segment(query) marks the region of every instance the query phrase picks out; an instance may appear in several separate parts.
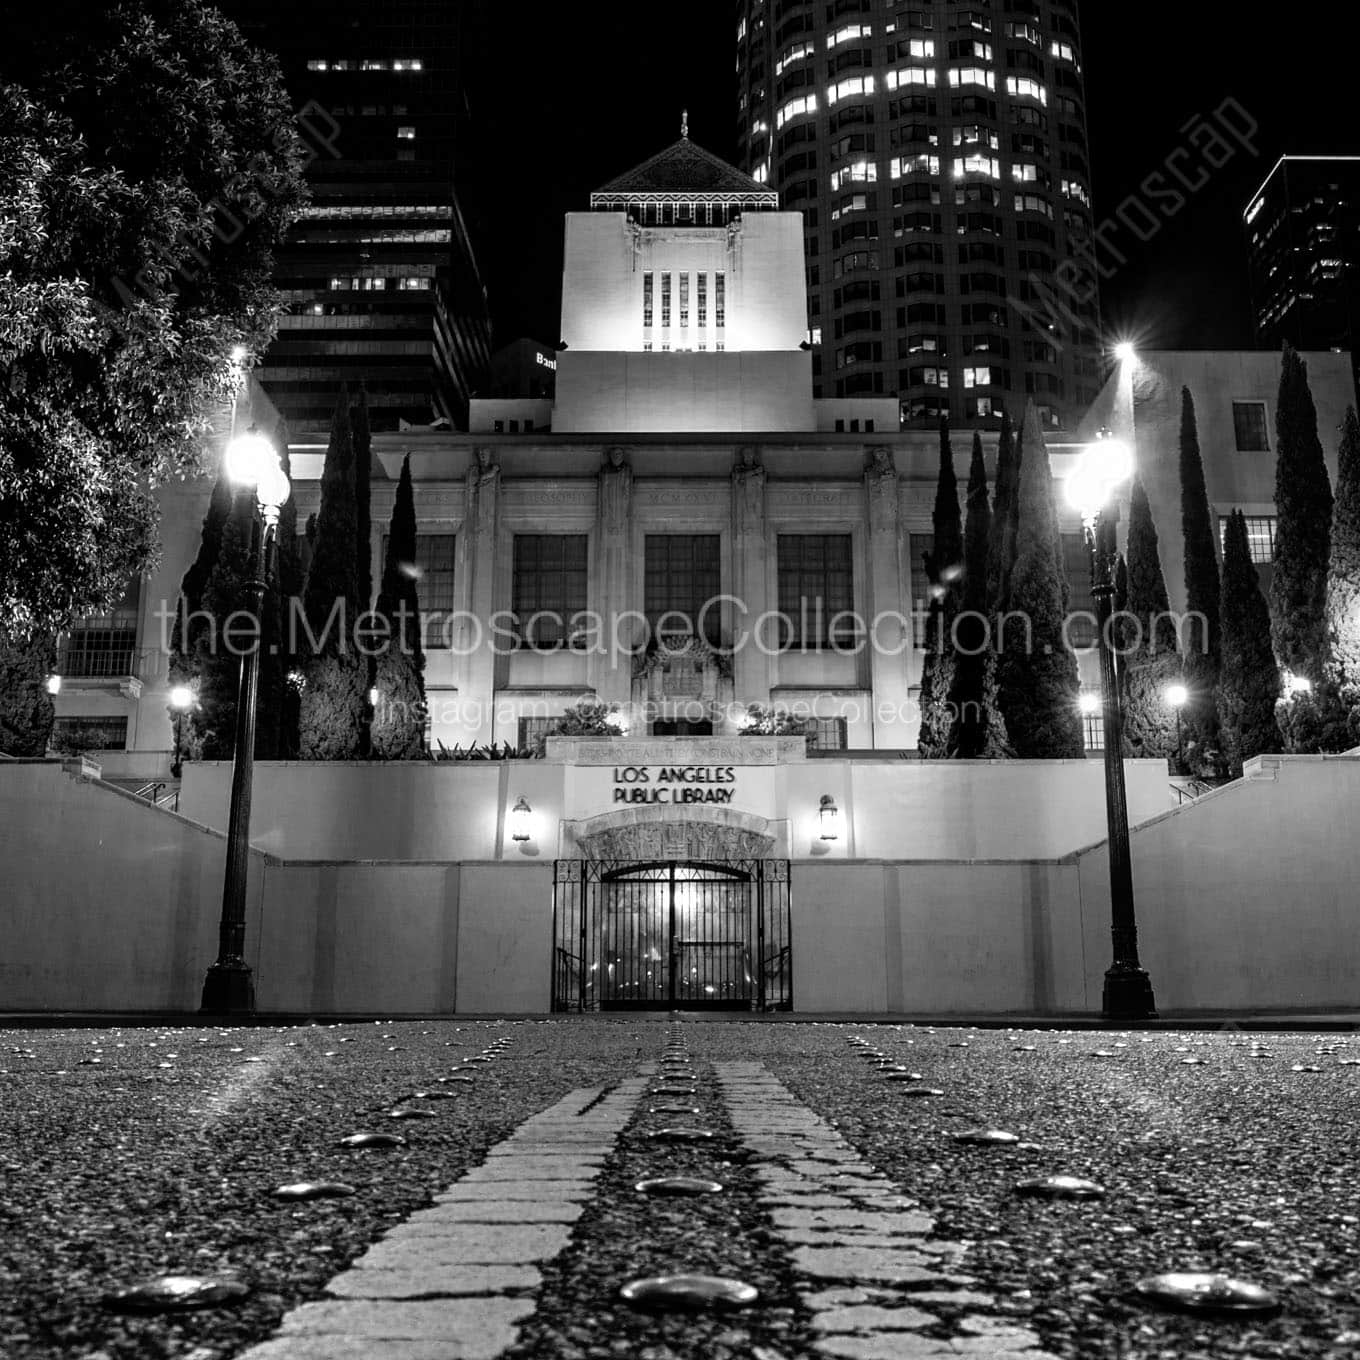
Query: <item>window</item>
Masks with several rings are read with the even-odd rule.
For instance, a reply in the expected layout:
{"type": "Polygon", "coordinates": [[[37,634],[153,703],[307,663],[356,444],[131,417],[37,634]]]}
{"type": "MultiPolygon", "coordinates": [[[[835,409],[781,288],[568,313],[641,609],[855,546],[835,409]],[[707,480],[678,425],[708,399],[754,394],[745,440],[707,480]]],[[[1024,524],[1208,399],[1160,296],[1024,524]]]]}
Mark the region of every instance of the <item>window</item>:
{"type": "Polygon", "coordinates": [[[671,273],[663,272],[661,278],[661,324],[663,328],[671,326],[671,273]]]}
{"type": "MultiPolygon", "coordinates": [[[[715,326],[721,329],[725,327],[725,272],[719,271],[714,274],[714,292],[715,326]]],[[[718,348],[722,348],[722,342],[719,342],[718,348]]]]}
{"type": "Polygon", "coordinates": [[[587,535],[542,534],[518,535],[514,539],[512,606],[522,642],[533,648],[559,648],[572,634],[571,623],[587,609],[587,535]]]}
{"type": "Polygon", "coordinates": [[[1048,99],[1047,90],[1039,82],[1027,77],[1007,76],[1007,93],[1013,97],[1020,97],[1033,98],[1043,105],[1047,104],[1048,99]]]}
{"type": "Polygon", "coordinates": [[[873,74],[850,77],[828,87],[827,97],[829,107],[843,99],[858,95],[868,96],[874,94],[875,84],[873,74]]]}
{"type": "Polygon", "coordinates": [[[663,621],[667,633],[701,632],[711,644],[718,641],[719,611],[716,606],[706,610],[705,606],[721,595],[720,539],[718,535],[649,535],[645,539],[644,589],[645,611],[650,625],[654,628],[663,621]]]}
{"type": "Polygon", "coordinates": [[[793,118],[804,114],[815,113],[817,109],[817,99],[814,93],[791,100],[778,110],[776,114],[776,129],[783,128],[786,122],[793,118]]]}
{"type": "MultiPolygon", "coordinates": [[[[1258,566],[1272,566],[1274,561],[1274,543],[1276,524],[1276,516],[1245,516],[1250,560],[1258,566]]],[[[1228,517],[1223,515],[1220,519],[1220,551],[1225,538],[1228,517]]]]}
{"type": "Polygon", "coordinates": [[[416,542],[417,596],[422,616],[422,631],[423,645],[427,650],[449,648],[452,644],[450,622],[455,606],[454,584],[455,534],[418,534],[416,542]]]}
{"type": "Polygon", "coordinates": [[[59,751],[76,752],[107,750],[125,750],[127,745],[127,716],[113,717],[59,717],[54,720],[50,741],[52,748],[59,751]]]}
{"type": "Polygon", "coordinates": [[[561,721],[559,717],[519,717],[517,747],[522,751],[539,748],[547,737],[554,734],[561,721]]]}
{"type": "Polygon", "coordinates": [[[919,649],[926,646],[929,610],[933,597],[933,589],[925,565],[925,557],[934,551],[934,536],[930,533],[914,533],[910,533],[910,594],[909,608],[913,623],[913,645],[919,649]]]}
{"type": "Polygon", "coordinates": [[[114,677],[129,676],[135,673],[137,632],[140,609],[140,578],[134,577],[110,614],[85,617],[75,623],[64,642],[58,664],[59,674],[74,677],[114,677]]]}
{"type": "Polygon", "coordinates": [[[416,134],[414,126],[404,125],[397,128],[397,139],[405,141],[414,141],[416,134]]]}
{"type": "Polygon", "coordinates": [[[1265,402],[1235,402],[1233,404],[1233,417],[1237,450],[1241,452],[1266,452],[1270,449],[1267,427],[1267,410],[1265,402]]]}
{"type": "Polygon", "coordinates": [[[708,275],[704,272],[699,272],[696,277],[697,309],[697,323],[700,328],[707,327],[707,283],[708,275]]]}
{"type": "Polygon", "coordinates": [[[850,534],[780,534],[777,541],[778,598],[780,612],[788,622],[790,646],[811,650],[831,646],[853,645],[857,637],[853,620],[836,616],[853,612],[852,542],[850,534]]]}
{"type": "Polygon", "coordinates": [[[689,294],[690,276],[688,272],[682,272],[679,276],[679,323],[682,328],[689,327],[689,294]]]}
{"type": "Polygon", "coordinates": [[[1103,715],[1098,711],[1094,713],[1083,715],[1083,723],[1085,750],[1089,752],[1104,752],[1104,726],[1103,715]]]}
{"type": "MultiPolygon", "coordinates": [[[[934,88],[937,83],[937,73],[935,69],[911,66],[888,72],[886,76],[886,87],[890,91],[912,87],[934,88]]],[[[872,78],[870,78],[871,86],[868,92],[872,93],[872,78]]]]}
{"type": "Polygon", "coordinates": [[[992,381],[991,367],[965,367],[963,371],[964,385],[965,389],[981,386],[989,386],[992,381]]]}
{"type": "Polygon", "coordinates": [[[653,324],[653,292],[654,274],[649,271],[644,273],[643,280],[643,322],[644,328],[651,328],[653,324]]]}
{"type": "Polygon", "coordinates": [[[841,716],[832,718],[814,718],[807,720],[804,728],[808,750],[831,751],[845,750],[847,746],[847,720],[841,716]]]}

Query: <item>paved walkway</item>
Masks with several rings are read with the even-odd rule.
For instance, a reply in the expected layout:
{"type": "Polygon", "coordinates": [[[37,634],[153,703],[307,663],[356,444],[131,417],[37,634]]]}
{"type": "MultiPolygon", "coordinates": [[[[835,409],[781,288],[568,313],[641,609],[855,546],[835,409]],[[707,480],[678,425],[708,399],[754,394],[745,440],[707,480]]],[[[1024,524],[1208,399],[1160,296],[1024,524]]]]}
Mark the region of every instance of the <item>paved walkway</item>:
{"type": "Polygon", "coordinates": [[[633,1111],[644,1084],[641,1077],[623,1082],[607,1096],[601,1089],[577,1091],[520,1125],[511,1137],[491,1148],[485,1161],[436,1197],[435,1207],[413,1214],[327,1284],[331,1301],[305,1304],[286,1315],[276,1337],[245,1352],[240,1360],[493,1360],[517,1341],[518,1325],[535,1311],[534,1289],[542,1282],[538,1266],[565,1250],[604,1160],[633,1111]]]}

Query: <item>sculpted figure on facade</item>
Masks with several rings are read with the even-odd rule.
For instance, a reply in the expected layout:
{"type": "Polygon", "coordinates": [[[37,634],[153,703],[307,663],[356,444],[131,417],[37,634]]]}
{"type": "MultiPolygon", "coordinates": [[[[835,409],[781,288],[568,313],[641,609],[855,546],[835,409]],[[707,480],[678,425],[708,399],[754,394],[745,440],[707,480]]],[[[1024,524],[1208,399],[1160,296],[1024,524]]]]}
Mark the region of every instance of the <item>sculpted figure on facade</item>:
{"type": "Polygon", "coordinates": [[[623,448],[614,446],[607,449],[599,475],[599,513],[601,525],[607,536],[620,537],[626,532],[631,510],[633,473],[623,448]]]}
{"type": "Polygon", "coordinates": [[[878,530],[896,529],[898,514],[898,478],[891,448],[877,445],[869,450],[865,474],[865,481],[868,494],[870,522],[872,528],[878,530]]]}
{"type": "Polygon", "coordinates": [[[744,446],[737,451],[732,472],[734,507],[738,513],[738,528],[756,524],[762,515],[766,473],[760,459],[759,450],[753,446],[744,446]]]}

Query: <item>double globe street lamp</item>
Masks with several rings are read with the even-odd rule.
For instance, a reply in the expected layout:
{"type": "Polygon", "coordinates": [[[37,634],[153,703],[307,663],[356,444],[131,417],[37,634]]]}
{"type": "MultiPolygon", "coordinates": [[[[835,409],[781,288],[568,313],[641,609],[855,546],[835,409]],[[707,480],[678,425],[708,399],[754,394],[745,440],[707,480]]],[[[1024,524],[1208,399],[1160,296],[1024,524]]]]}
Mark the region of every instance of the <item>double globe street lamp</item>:
{"type": "Polygon", "coordinates": [[[260,646],[263,632],[263,602],[273,572],[279,515],[290,494],[290,485],[273,444],[254,428],[230,441],[224,464],[228,479],[238,492],[254,491],[247,607],[254,626],[249,644],[242,655],[235,728],[233,768],[218,956],[206,974],[200,1010],[216,1014],[247,1014],[255,1011],[254,977],[244,958],[245,908],[260,646]]]}
{"type": "Polygon", "coordinates": [[[1103,717],[1105,785],[1111,891],[1113,960],[1104,977],[1102,1018],[1116,1023],[1156,1019],[1155,1001],[1149,976],[1139,963],[1131,867],[1129,830],[1122,750],[1122,721],[1116,660],[1111,633],[1115,587],[1119,491],[1133,474],[1133,457],[1127,445],[1103,429],[1094,443],[1086,447],[1066,482],[1067,502],[1081,514],[1091,562],[1092,592],[1096,607],[1101,686],[1100,705],[1103,717]]]}

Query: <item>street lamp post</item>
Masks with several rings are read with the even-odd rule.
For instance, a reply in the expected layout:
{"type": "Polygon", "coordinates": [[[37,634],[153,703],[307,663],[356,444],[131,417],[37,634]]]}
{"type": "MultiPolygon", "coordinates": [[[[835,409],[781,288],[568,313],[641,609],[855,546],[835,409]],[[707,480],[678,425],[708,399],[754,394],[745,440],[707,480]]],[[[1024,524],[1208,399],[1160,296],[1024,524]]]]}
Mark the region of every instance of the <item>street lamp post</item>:
{"type": "Polygon", "coordinates": [[[242,658],[238,694],[231,793],[218,956],[208,970],[202,991],[201,1011],[211,1014],[249,1014],[255,1010],[254,976],[244,958],[245,910],[260,644],[263,631],[263,602],[273,570],[279,512],[291,490],[272,445],[253,428],[229,444],[226,460],[227,477],[236,487],[254,489],[257,512],[253,517],[248,608],[255,625],[252,641],[242,658]]]}
{"type": "Polygon", "coordinates": [[[1176,722],[1176,766],[1177,774],[1184,774],[1185,768],[1182,711],[1189,698],[1188,689],[1182,684],[1173,684],[1166,690],[1166,700],[1175,712],[1176,722]]]}
{"type": "Polygon", "coordinates": [[[1111,921],[1113,960],[1105,975],[1101,1016],[1108,1021],[1127,1022],[1154,1019],[1157,1014],[1150,978],[1139,962],[1131,866],[1128,816],[1122,752],[1122,712],[1118,684],[1117,663],[1111,636],[1117,551],[1118,489],[1132,474],[1132,457],[1127,447],[1103,431],[1097,441],[1086,449],[1066,484],[1069,502],[1081,512],[1091,559],[1092,592],[1096,606],[1104,743],[1104,765],[1112,912],[1111,921]]]}
{"type": "Polygon", "coordinates": [[[169,695],[170,705],[174,713],[173,724],[174,747],[170,772],[172,778],[179,779],[182,773],[182,723],[185,714],[194,703],[194,693],[191,687],[184,685],[177,685],[171,688],[169,695]]]}

